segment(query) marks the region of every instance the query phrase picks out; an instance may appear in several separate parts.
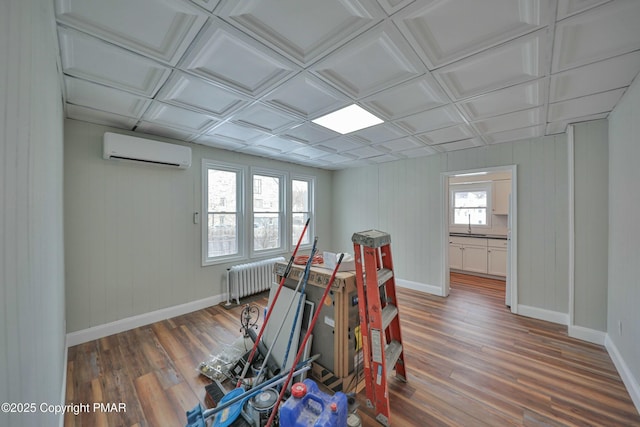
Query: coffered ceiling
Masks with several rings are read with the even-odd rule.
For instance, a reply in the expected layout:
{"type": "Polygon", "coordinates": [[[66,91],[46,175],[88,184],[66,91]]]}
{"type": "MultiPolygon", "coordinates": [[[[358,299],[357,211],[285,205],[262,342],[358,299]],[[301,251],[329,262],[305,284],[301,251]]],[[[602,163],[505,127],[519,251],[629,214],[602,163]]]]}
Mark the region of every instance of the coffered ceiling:
{"type": "Polygon", "coordinates": [[[640,0],[152,0],[55,0],[61,65],[63,72],[66,117],[239,152],[328,169],[340,169],[565,132],[568,123],[607,117],[640,70],[640,0]],[[312,119],[354,103],[381,117],[385,123],[343,136],[312,123],[312,119]]]}

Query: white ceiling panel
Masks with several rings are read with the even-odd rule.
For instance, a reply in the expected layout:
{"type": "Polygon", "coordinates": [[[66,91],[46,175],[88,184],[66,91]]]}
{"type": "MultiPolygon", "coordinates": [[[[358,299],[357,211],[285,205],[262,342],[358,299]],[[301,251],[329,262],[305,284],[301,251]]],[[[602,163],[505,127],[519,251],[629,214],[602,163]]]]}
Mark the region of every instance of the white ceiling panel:
{"type": "Polygon", "coordinates": [[[402,36],[391,22],[386,22],[375,27],[348,43],[328,57],[322,60],[311,68],[312,72],[351,96],[360,98],[423,74],[426,70],[422,63],[402,36]]]}
{"type": "Polygon", "coordinates": [[[545,120],[543,113],[543,106],[531,109],[507,114],[474,122],[473,125],[481,134],[493,133],[527,127],[543,124],[545,120]]]}
{"type": "Polygon", "coordinates": [[[363,146],[361,147],[347,151],[345,154],[353,156],[359,159],[364,159],[372,157],[386,154],[386,152],[377,148],[373,146],[363,146]]]}
{"type": "Polygon", "coordinates": [[[432,147],[428,147],[424,146],[425,147],[421,147],[409,150],[404,151],[401,153],[404,157],[409,158],[416,158],[434,154],[438,153],[438,151],[432,147]]]}
{"type": "Polygon", "coordinates": [[[65,117],[184,140],[227,150],[331,170],[351,168],[460,149],[565,132],[566,124],[606,117],[640,71],[640,0],[148,0],[54,0],[58,36],[65,117]],[[315,124],[312,120],[353,103],[380,117],[384,123],[344,135],[315,124]]]}
{"type": "Polygon", "coordinates": [[[640,0],[616,0],[559,22],[556,27],[553,60],[552,64],[554,73],[563,70],[608,58],[640,49],[640,33],[638,29],[640,24],[640,0]]]}
{"type": "Polygon", "coordinates": [[[543,136],[545,132],[545,124],[541,125],[518,129],[501,132],[485,135],[484,139],[487,143],[492,144],[512,141],[543,136]]]}
{"type": "Polygon", "coordinates": [[[136,131],[141,132],[145,134],[149,134],[186,141],[191,141],[196,135],[194,133],[166,126],[162,124],[143,121],[136,126],[136,131]]]}
{"type": "Polygon", "coordinates": [[[255,127],[263,131],[271,133],[276,133],[282,130],[290,128],[301,123],[301,119],[295,117],[289,114],[260,103],[255,103],[244,110],[235,116],[234,122],[241,124],[255,127]]]}
{"type": "Polygon", "coordinates": [[[269,137],[270,135],[254,128],[237,124],[230,122],[224,122],[208,130],[204,136],[204,137],[211,138],[237,144],[244,144],[249,145],[269,137]]]}
{"type": "Polygon", "coordinates": [[[166,103],[174,104],[184,108],[199,110],[208,114],[211,114],[220,119],[238,110],[250,102],[249,98],[194,76],[176,71],[167,82],[156,98],[166,103]]]}
{"type": "Polygon", "coordinates": [[[306,146],[295,150],[291,153],[310,159],[314,159],[325,156],[329,153],[317,147],[306,146]]]}
{"type": "Polygon", "coordinates": [[[499,90],[475,97],[462,101],[457,104],[464,112],[470,121],[474,121],[507,113],[536,107],[544,104],[546,100],[547,86],[547,79],[539,79],[534,81],[499,90]]]}
{"type": "Polygon", "coordinates": [[[464,120],[456,108],[452,105],[445,106],[433,109],[397,120],[394,123],[411,134],[416,134],[464,123],[464,120]]]}
{"type": "Polygon", "coordinates": [[[211,116],[196,112],[187,110],[174,106],[155,101],[145,113],[142,119],[154,124],[199,134],[212,126],[217,122],[211,116]]]}
{"type": "Polygon", "coordinates": [[[343,43],[382,20],[384,14],[381,8],[373,0],[298,0],[294,2],[284,2],[280,0],[263,0],[258,2],[251,0],[232,0],[227,2],[216,12],[222,17],[282,54],[301,65],[308,64],[329,51],[335,49],[335,45],[343,43]]]}
{"type": "Polygon", "coordinates": [[[393,120],[443,105],[450,102],[447,96],[432,76],[428,73],[406,82],[402,83],[363,99],[361,104],[380,117],[389,120],[393,120]]]}
{"type": "Polygon", "coordinates": [[[56,13],[58,21],[65,24],[145,55],[170,64],[175,65],[191,43],[206,21],[207,17],[201,9],[179,0],[166,0],[159,2],[155,0],[112,0],[108,1],[94,0],[56,0],[56,13]]]}
{"type": "Polygon", "coordinates": [[[445,152],[461,150],[469,148],[478,147],[484,145],[481,139],[477,138],[473,138],[475,139],[470,139],[452,142],[438,145],[438,148],[445,152]]]}
{"type": "Polygon", "coordinates": [[[219,20],[212,18],[209,24],[180,65],[180,67],[204,78],[213,80],[250,96],[258,96],[273,87],[282,82],[296,72],[296,67],[284,58],[274,52],[264,49],[259,43],[219,20]]]}
{"type": "Polygon", "coordinates": [[[374,146],[377,148],[382,148],[388,152],[395,153],[417,148],[425,146],[415,138],[411,137],[406,137],[391,141],[388,141],[374,146]]]}
{"type": "Polygon", "coordinates": [[[97,39],[78,32],[61,27],[57,30],[61,49],[61,62],[65,74],[81,78],[141,95],[150,97],[156,94],[161,85],[166,81],[171,72],[170,68],[163,66],[152,60],[132,53],[123,49],[103,42],[97,39]]]}
{"type": "Polygon", "coordinates": [[[314,76],[306,72],[302,72],[284,83],[261,99],[265,102],[298,115],[306,119],[312,119],[346,106],[350,100],[339,92],[324,83],[314,76]],[[300,94],[305,94],[305,96],[300,96],[300,94]]]}
{"type": "Polygon", "coordinates": [[[320,142],[314,146],[323,148],[329,152],[341,152],[350,150],[361,147],[364,145],[350,138],[339,137],[320,142]]]}
{"type": "Polygon", "coordinates": [[[624,88],[610,91],[550,104],[548,112],[549,122],[582,117],[601,113],[610,112],[621,97],[625,90],[624,88]]]}
{"type": "Polygon", "coordinates": [[[475,135],[468,125],[456,125],[458,126],[453,126],[436,130],[418,135],[418,138],[429,145],[441,144],[446,142],[450,142],[459,140],[468,139],[475,135]]]}
{"type": "Polygon", "coordinates": [[[550,102],[555,102],[583,96],[594,93],[607,91],[628,86],[640,70],[640,51],[635,52],[576,68],[556,74],[551,77],[550,102]]]}
{"type": "Polygon", "coordinates": [[[558,20],[564,19],[569,16],[586,10],[590,8],[607,2],[612,0],[558,0],[557,14],[558,20]]]}
{"type": "Polygon", "coordinates": [[[241,142],[215,136],[205,134],[196,138],[193,142],[203,145],[234,151],[240,150],[248,146],[248,144],[241,142]]]}
{"type": "Polygon", "coordinates": [[[306,122],[302,124],[283,131],[280,134],[285,137],[309,144],[313,144],[322,141],[338,136],[338,133],[325,128],[310,122],[306,122]]]}
{"type": "Polygon", "coordinates": [[[446,64],[538,29],[548,24],[549,18],[549,0],[522,0],[518,1],[508,0],[439,0],[426,2],[415,2],[394,16],[394,21],[431,70],[446,64]]]}
{"type": "Polygon", "coordinates": [[[541,30],[489,50],[436,70],[434,74],[450,92],[450,96],[457,100],[524,82],[544,76],[546,68],[545,56],[547,51],[547,40],[548,36],[546,30],[541,30]]]}
{"type": "Polygon", "coordinates": [[[131,130],[136,125],[137,119],[116,114],[84,107],[79,105],[67,104],[66,107],[66,114],[68,118],[117,128],[131,130]]]}
{"type": "Polygon", "coordinates": [[[105,86],[99,85],[88,81],[67,76],[64,80],[65,84],[67,99],[68,103],[92,108],[120,115],[124,115],[130,117],[139,118],[144,112],[151,102],[151,99],[146,98],[105,86]]]}
{"type": "Polygon", "coordinates": [[[390,123],[384,123],[373,126],[348,134],[352,138],[358,140],[366,144],[378,143],[381,142],[399,138],[407,135],[407,132],[390,123]]]}
{"type": "Polygon", "coordinates": [[[282,153],[286,153],[305,147],[306,145],[302,143],[275,136],[262,140],[256,144],[257,145],[275,150],[282,153]]]}
{"type": "Polygon", "coordinates": [[[190,0],[194,3],[204,8],[209,12],[213,11],[216,6],[219,2],[219,0],[190,0]]]}

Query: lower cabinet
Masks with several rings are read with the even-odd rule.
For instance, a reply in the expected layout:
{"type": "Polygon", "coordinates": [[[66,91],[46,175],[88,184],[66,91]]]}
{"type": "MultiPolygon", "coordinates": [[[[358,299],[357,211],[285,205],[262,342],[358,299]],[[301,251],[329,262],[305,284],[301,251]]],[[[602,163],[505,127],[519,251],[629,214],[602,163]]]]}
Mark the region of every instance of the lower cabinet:
{"type": "Polygon", "coordinates": [[[487,258],[487,273],[493,275],[502,276],[506,276],[507,264],[507,241],[488,239],[487,258]]]}
{"type": "Polygon", "coordinates": [[[476,238],[466,237],[450,236],[449,247],[449,267],[456,270],[501,276],[506,276],[507,251],[506,240],[476,238]]]}

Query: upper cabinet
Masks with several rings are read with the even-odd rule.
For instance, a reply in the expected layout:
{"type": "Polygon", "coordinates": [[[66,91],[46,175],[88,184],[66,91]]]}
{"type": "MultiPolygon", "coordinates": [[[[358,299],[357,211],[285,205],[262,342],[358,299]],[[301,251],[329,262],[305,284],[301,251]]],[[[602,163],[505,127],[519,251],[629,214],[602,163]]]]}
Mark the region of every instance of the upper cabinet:
{"type": "Polygon", "coordinates": [[[508,215],[509,211],[509,196],[511,189],[511,180],[497,180],[493,181],[492,202],[492,214],[497,215],[508,215]]]}

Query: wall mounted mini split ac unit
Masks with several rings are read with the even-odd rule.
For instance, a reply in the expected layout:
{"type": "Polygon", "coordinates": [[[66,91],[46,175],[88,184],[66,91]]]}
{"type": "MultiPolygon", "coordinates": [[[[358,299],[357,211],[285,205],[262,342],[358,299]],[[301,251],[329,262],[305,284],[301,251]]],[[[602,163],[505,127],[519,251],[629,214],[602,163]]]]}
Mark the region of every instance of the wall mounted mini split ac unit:
{"type": "Polygon", "coordinates": [[[160,142],[126,135],[107,132],[103,138],[103,159],[123,160],[141,162],[163,166],[168,166],[182,169],[186,169],[190,167],[192,158],[191,148],[179,145],[160,142]]]}

